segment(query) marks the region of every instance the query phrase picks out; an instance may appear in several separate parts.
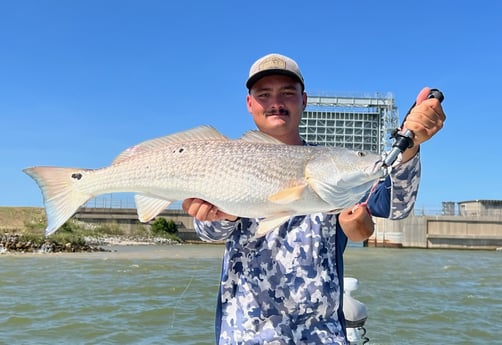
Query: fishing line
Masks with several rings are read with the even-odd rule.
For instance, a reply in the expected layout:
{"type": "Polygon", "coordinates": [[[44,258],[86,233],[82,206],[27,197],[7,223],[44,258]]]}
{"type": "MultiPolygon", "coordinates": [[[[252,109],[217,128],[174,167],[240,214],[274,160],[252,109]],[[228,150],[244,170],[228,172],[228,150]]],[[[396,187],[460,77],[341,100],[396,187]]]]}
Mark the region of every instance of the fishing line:
{"type": "Polygon", "coordinates": [[[178,307],[178,306],[186,292],[189,288],[194,278],[194,274],[193,273],[190,280],[188,283],[185,288],[182,292],[180,296],[179,296],[175,305],[173,308],[172,318],[171,327],[172,329],[174,326],[174,322],[175,318],[176,310],[178,307]]]}
{"type": "Polygon", "coordinates": [[[376,188],[379,183],[379,181],[376,181],[373,185],[369,192],[367,197],[366,197],[365,201],[359,203],[355,205],[354,206],[351,211],[353,213],[360,207],[365,207],[370,216],[371,216],[371,214],[368,207],[367,206],[368,203],[370,198],[376,189],[376,188]]]}

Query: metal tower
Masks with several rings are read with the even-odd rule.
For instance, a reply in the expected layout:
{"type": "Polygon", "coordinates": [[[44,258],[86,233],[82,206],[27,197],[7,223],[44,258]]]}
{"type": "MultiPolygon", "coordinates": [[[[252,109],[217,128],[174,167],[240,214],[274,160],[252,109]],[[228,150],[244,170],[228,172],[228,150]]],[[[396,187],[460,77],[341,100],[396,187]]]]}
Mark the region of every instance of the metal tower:
{"type": "Polygon", "coordinates": [[[345,147],[356,150],[368,150],[378,154],[391,148],[390,132],[399,126],[398,121],[398,110],[393,97],[390,93],[385,97],[378,95],[371,97],[314,96],[308,96],[307,107],[303,113],[300,125],[300,134],[306,142],[320,145],[345,147]]]}

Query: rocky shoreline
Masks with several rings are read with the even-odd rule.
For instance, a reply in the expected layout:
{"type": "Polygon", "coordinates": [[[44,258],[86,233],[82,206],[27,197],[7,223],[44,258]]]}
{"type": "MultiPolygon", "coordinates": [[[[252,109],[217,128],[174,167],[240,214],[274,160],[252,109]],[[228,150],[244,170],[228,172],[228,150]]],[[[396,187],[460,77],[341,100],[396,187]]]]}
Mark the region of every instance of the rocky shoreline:
{"type": "Polygon", "coordinates": [[[114,246],[147,245],[164,245],[179,244],[179,241],[159,237],[145,238],[110,236],[96,238],[86,237],[84,243],[76,243],[68,242],[62,243],[46,238],[43,242],[39,243],[33,240],[27,240],[18,234],[3,234],[0,238],[0,254],[9,253],[71,253],[94,252],[109,252],[113,250],[108,247],[114,246]]]}

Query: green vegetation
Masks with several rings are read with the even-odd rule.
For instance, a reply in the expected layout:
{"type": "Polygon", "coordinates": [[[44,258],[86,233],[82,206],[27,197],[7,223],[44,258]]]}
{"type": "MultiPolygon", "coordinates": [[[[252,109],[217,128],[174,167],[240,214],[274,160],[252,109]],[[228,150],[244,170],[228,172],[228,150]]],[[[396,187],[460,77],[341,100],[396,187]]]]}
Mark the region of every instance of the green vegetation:
{"type": "Polygon", "coordinates": [[[25,251],[33,251],[45,247],[49,244],[58,250],[71,251],[89,250],[84,248],[89,248],[89,243],[98,243],[111,237],[129,240],[147,241],[159,238],[181,242],[178,233],[177,225],[174,221],[159,217],[149,226],[140,223],[131,225],[124,230],[116,223],[91,224],[71,219],[64,224],[58,231],[46,238],[45,231],[47,224],[44,210],[39,208],[6,208],[0,207],[0,247],[25,251]]]}
{"type": "Polygon", "coordinates": [[[174,239],[178,238],[177,234],[178,234],[177,224],[171,219],[169,221],[162,217],[160,217],[155,219],[151,225],[151,231],[155,236],[159,236],[174,239]]]}

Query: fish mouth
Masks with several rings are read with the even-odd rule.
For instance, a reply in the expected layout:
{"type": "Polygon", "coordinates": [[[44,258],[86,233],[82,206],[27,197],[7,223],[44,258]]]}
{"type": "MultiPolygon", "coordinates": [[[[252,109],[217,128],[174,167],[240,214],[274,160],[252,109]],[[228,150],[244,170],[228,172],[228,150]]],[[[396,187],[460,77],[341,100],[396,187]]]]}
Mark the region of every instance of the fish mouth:
{"type": "Polygon", "coordinates": [[[379,159],[374,163],[372,168],[371,171],[372,174],[377,174],[383,176],[387,175],[388,171],[389,170],[385,168],[384,163],[384,159],[379,159]]]}

